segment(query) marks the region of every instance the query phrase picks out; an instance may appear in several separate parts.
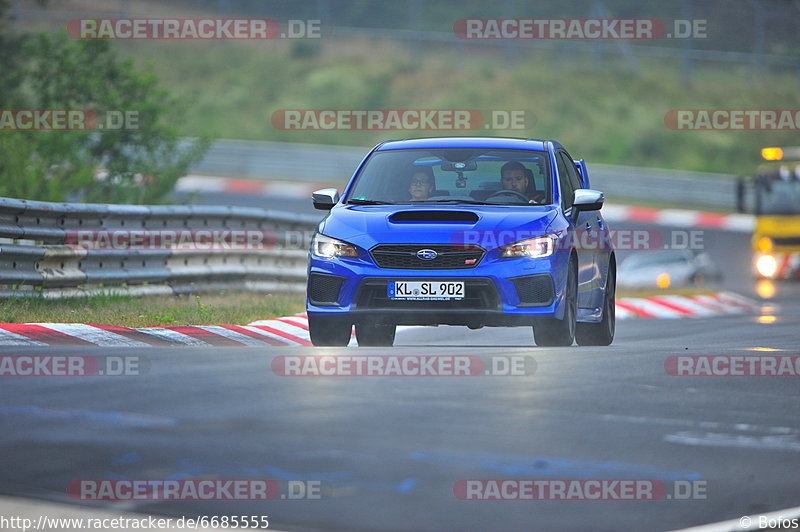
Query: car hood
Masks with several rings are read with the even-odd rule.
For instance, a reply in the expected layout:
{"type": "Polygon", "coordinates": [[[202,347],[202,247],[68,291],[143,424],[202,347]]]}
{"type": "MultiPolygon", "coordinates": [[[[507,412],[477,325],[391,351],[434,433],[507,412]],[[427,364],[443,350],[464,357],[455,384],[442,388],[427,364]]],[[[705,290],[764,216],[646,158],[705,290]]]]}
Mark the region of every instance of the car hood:
{"type": "Polygon", "coordinates": [[[421,205],[380,205],[376,206],[338,205],[320,224],[318,230],[325,235],[352,243],[367,250],[380,243],[417,243],[422,244],[471,243],[480,245],[488,249],[533,236],[546,234],[557,213],[557,208],[553,206],[519,207],[471,205],[451,206],[421,205]],[[465,218],[472,215],[473,220],[447,221],[451,218],[465,218]],[[410,218],[414,221],[399,221],[410,218]]]}

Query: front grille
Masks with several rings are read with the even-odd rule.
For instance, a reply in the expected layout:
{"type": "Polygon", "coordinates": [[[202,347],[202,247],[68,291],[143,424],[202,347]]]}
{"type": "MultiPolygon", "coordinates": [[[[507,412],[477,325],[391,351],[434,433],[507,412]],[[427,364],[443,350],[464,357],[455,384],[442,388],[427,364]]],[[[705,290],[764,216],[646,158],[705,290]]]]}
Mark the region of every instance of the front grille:
{"type": "Polygon", "coordinates": [[[800,246],[800,237],[773,237],[772,239],[773,245],[778,246],[800,246]]]}
{"type": "Polygon", "coordinates": [[[441,269],[467,269],[474,268],[481,260],[486,252],[483,248],[473,245],[432,245],[410,244],[381,244],[370,249],[370,254],[377,265],[381,268],[434,270],[441,269]],[[416,255],[421,250],[434,250],[437,254],[436,258],[429,260],[423,260],[416,255]]]}
{"type": "MultiPolygon", "coordinates": [[[[458,309],[471,310],[496,310],[500,308],[500,300],[494,284],[488,279],[436,279],[443,281],[453,280],[464,281],[465,285],[465,293],[463,299],[446,301],[393,300],[388,297],[387,284],[390,279],[380,279],[373,278],[363,280],[356,294],[356,306],[360,309],[369,309],[390,310],[394,309],[437,310],[458,309]]],[[[396,281],[405,279],[391,279],[396,281]]]]}
{"type": "Polygon", "coordinates": [[[315,273],[309,275],[308,288],[308,296],[311,303],[317,305],[337,305],[339,294],[344,278],[338,276],[315,273]]]}
{"type": "Polygon", "coordinates": [[[515,285],[520,300],[521,306],[545,306],[551,304],[554,297],[554,284],[549,274],[538,274],[536,275],[524,276],[511,279],[515,285]]]}

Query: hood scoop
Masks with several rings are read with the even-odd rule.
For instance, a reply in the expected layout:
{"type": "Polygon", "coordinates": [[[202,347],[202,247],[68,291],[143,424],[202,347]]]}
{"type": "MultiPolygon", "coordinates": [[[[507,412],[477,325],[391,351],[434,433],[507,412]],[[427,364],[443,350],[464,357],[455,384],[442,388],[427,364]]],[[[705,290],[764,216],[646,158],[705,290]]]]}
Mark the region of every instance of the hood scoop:
{"type": "Polygon", "coordinates": [[[395,223],[458,223],[473,224],[478,222],[479,218],[477,214],[473,212],[461,210],[412,210],[410,211],[401,211],[394,214],[389,217],[390,222],[395,223]]]}

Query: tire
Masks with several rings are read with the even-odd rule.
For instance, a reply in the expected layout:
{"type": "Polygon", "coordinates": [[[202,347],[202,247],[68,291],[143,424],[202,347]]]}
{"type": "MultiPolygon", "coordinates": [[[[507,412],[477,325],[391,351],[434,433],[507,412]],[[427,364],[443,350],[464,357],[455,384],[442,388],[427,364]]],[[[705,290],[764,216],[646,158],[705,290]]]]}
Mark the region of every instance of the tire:
{"type": "Polygon", "coordinates": [[[564,319],[550,318],[544,318],[537,321],[533,328],[534,339],[538,346],[571,346],[575,340],[577,308],[577,267],[574,260],[570,260],[566,289],[564,319]]]}
{"type": "Polygon", "coordinates": [[[392,347],[395,337],[396,329],[396,325],[374,324],[365,323],[363,324],[356,324],[356,337],[359,347],[377,346],[392,347]]]}
{"type": "Polygon", "coordinates": [[[351,338],[352,326],[350,322],[339,317],[309,315],[309,333],[312,344],[319,347],[324,346],[347,346],[351,338]]]}
{"type": "Polygon", "coordinates": [[[609,269],[602,314],[603,316],[601,321],[596,323],[578,323],[576,329],[576,340],[579,346],[607,346],[612,343],[615,335],[615,305],[616,283],[616,268],[613,266],[609,269]]]}

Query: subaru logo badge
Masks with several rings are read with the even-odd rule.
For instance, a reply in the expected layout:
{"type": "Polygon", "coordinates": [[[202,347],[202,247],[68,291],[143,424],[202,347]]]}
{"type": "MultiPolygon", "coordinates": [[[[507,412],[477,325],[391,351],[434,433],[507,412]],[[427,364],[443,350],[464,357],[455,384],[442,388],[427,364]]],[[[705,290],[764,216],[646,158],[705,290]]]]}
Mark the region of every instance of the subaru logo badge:
{"type": "Polygon", "coordinates": [[[435,250],[429,249],[421,249],[416,254],[419,259],[424,260],[432,260],[436,258],[438,254],[435,250]]]}

